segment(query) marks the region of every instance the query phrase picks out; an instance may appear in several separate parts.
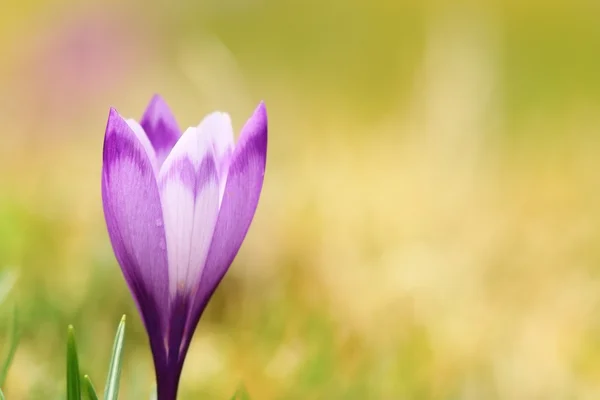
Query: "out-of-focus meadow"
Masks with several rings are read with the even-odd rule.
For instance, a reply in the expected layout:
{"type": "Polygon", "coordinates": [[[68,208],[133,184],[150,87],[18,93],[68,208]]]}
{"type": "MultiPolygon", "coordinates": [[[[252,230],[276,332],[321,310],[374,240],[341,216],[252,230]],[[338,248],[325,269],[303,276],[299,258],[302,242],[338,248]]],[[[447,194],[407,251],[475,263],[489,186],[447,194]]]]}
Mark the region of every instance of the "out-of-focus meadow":
{"type": "MultiPolygon", "coordinates": [[[[201,321],[185,365],[180,392],[181,399],[226,399],[242,381],[254,399],[600,399],[600,8],[595,1],[455,2],[312,0],[103,1],[99,2],[4,0],[0,22],[0,267],[20,271],[12,296],[20,311],[21,341],[4,390],[9,400],[61,398],[64,394],[66,326],[75,324],[82,369],[100,384],[105,376],[114,330],[123,312],[128,319],[121,399],[147,399],[154,379],[146,336],[111,249],[104,224],[100,195],[100,172],[103,134],[110,105],[126,116],[139,118],[153,93],[163,94],[182,127],[196,125],[205,114],[216,109],[230,112],[237,132],[262,98],[271,118],[266,181],[256,218],[238,256],[201,321]]],[[[0,322],[0,343],[4,343],[9,319],[5,315],[0,322]]]]}

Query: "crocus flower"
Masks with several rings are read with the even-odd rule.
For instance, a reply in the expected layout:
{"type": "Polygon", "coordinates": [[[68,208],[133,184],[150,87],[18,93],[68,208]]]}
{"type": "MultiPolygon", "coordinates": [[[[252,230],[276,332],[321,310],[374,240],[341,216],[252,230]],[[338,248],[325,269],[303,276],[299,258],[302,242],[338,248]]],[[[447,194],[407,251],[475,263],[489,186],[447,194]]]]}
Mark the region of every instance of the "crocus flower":
{"type": "Polygon", "coordinates": [[[115,109],[110,109],[104,142],[102,176],[102,195],[106,223],[114,252],[139,310],[149,337],[155,367],[158,400],[175,400],[185,356],[196,326],[210,298],[235,257],[248,230],[258,204],[265,170],[267,143],[267,117],[264,103],[260,104],[246,123],[236,145],[230,118],[226,113],[215,112],[206,116],[198,126],[189,128],[182,134],[168,107],[160,97],[154,96],[139,124],[133,120],[122,118],[115,109]]]}

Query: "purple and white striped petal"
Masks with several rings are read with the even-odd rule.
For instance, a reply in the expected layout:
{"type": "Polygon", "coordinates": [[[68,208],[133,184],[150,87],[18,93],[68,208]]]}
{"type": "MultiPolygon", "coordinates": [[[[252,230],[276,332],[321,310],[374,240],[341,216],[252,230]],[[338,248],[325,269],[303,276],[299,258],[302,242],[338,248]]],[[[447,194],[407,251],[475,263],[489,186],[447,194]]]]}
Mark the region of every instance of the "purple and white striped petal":
{"type": "Polygon", "coordinates": [[[266,164],[267,140],[267,115],[265,105],[261,102],[250,119],[246,123],[242,130],[229,164],[227,179],[225,190],[212,242],[202,277],[200,292],[207,291],[219,282],[238,252],[249,228],[257,207],[263,183],[266,164]]]}
{"type": "Polygon", "coordinates": [[[158,180],[164,218],[169,264],[170,289],[171,299],[178,295],[190,296],[198,284],[212,238],[219,211],[219,179],[210,138],[197,128],[189,128],[182,136],[169,155],[161,168],[158,180]]]}
{"type": "Polygon", "coordinates": [[[220,202],[224,192],[228,168],[234,148],[234,134],[230,116],[226,113],[220,112],[213,112],[205,117],[198,127],[200,135],[208,137],[212,147],[219,177],[220,187],[220,202]]]}
{"type": "Polygon", "coordinates": [[[198,128],[202,133],[201,134],[208,136],[214,151],[215,157],[220,163],[223,159],[231,157],[234,147],[234,134],[231,119],[228,113],[220,112],[213,112],[205,117],[198,128]]]}
{"type": "Polygon", "coordinates": [[[155,150],[152,145],[143,127],[135,120],[130,118],[125,120],[127,124],[135,134],[135,135],[142,145],[153,167],[154,176],[158,176],[159,168],[160,166],[157,159],[155,150]]]}
{"type": "Polygon", "coordinates": [[[232,156],[228,171],[224,194],[211,244],[191,311],[185,346],[187,348],[192,334],[205,307],[212,294],[223,277],[237,254],[245,237],[255,213],[263,183],[266,163],[267,141],[267,115],[265,106],[262,101],[243,128],[241,134],[232,156]]]}
{"type": "Polygon", "coordinates": [[[155,95],[151,100],[140,122],[141,126],[144,130],[156,152],[158,166],[160,167],[174,146],[181,135],[181,131],[171,111],[165,101],[159,95],[155,95]]]}
{"type": "Polygon", "coordinates": [[[154,151],[147,137],[140,131],[132,128],[115,110],[111,109],[106,129],[103,154],[102,183],[102,199],[109,236],[117,259],[127,282],[133,294],[149,334],[154,353],[159,351],[160,339],[163,334],[168,310],[168,292],[169,282],[166,245],[161,204],[154,168],[154,151]]]}

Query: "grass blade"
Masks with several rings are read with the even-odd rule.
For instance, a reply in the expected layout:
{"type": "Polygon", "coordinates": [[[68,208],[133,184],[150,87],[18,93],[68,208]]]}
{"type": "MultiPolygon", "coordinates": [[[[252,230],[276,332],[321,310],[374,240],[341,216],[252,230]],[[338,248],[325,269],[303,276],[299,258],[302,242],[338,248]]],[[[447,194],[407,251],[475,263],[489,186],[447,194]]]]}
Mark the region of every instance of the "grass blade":
{"type": "Polygon", "coordinates": [[[0,371],[0,388],[4,385],[10,366],[14,358],[17,348],[19,340],[18,319],[18,315],[17,308],[15,307],[12,314],[12,319],[10,329],[8,351],[2,364],[0,371]]]}
{"type": "Polygon", "coordinates": [[[86,393],[89,400],[98,400],[98,397],[95,389],[91,380],[88,375],[85,375],[83,379],[84,380],[83,385],[84,383],[84,393],[86,393]]]}
{"type": "Polygon", "coordinates": [[[0,390],[0,400],[5,400],[5,398],[3,393],[1,389],[0,390]]]}
{"type": "Polygon", "coordinates": [[[15,283],[17,279],[17,273],[12,270],[5,270],[0,272],[0,304],[4,302],[15,283]]]}
{"type": "Polygon", "coordinates": [[[104,400],[117,400],[118,396],[121,371],[123,348],[124,344],[125,324],[126,318],[124,314],[118,327],[113,346],[112,354],[110,362],[108,375],[105,387],[104,396],[104,400]]]}
{"type": "Polygon", "coordinates": [[[250,397],[244,385],[240,385],[237,390],[236,392],[231,399],[232,400],[250,400],[250,397]]]}
{"type": "Polygon", "coordinates": [[[67,400],[81,400],[81,393],[80,376],[78,358],[73,326],[71,324],[68,329],[67,352],[67,400]]]}

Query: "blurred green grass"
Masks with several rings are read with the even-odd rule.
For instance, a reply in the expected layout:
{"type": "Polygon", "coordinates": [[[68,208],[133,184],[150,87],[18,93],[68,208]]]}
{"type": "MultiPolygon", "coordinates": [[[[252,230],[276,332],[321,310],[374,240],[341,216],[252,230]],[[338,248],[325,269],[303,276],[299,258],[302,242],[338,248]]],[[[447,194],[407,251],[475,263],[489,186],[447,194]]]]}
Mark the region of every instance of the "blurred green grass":
{"type": "MultiPolygon", "coordinates": [[[[145,334],[113,256],[104,227],[99,185],[102,137],[109,106],[116,106],[122,114],[138,118],[153,92],[160,92],[171,105],[182,127],[197,123],[204,114],[219,108],[230,112],[238,130],[260,98],[266,101],[270,119],[270,147],[264,194],[248,239],[200,324],[183,373],[181,398],[228,399],[242,381],[254,399],[592,399],[600,396],[600,228],[599,44],[598,8],[590,2],[491,2],[483,4],[404,1],[346,2],[209,1],[147,4],[140,2],[88,5],[30,0],[9,5],[0,17],[0,121],[3,131],[0,152],[0,267],[16,267],[21,272],[15,295],[21,310],[22,340],[4,392],[9,399],[59,398],[64,391],[64,351],[67,324],[75,324],[83,371],[98,379],[104,376],[115,326],[123,312],[129,317],[121,395],[125,399],[147,398],[153,373],[145,334]]],[[[1,319],[0,332],[7,332],[8,319],[1,319]]]]}

